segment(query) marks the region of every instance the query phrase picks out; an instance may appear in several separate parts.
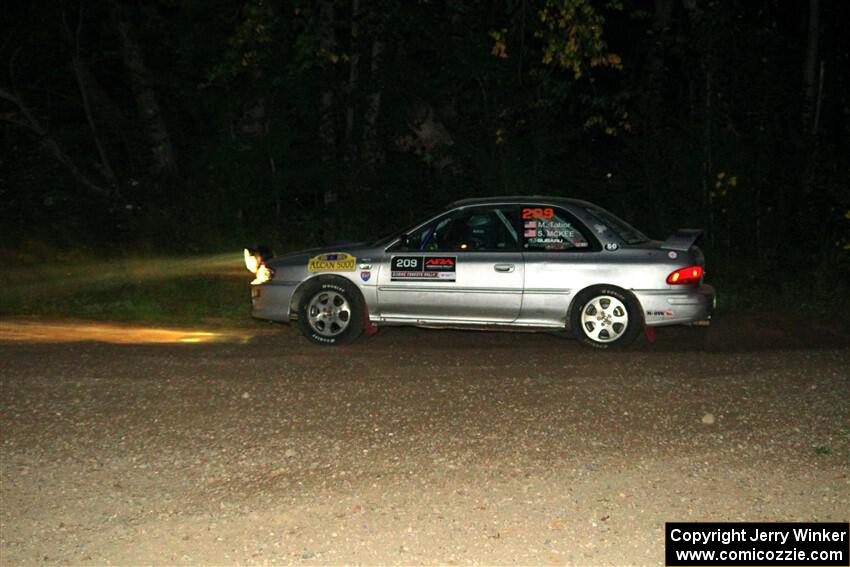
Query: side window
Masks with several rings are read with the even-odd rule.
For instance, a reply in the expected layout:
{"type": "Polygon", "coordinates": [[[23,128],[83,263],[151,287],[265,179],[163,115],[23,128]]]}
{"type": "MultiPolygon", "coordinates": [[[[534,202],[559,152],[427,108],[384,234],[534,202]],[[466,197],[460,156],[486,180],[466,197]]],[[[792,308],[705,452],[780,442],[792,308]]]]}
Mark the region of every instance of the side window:
{"type": "Polygon", "coordinates": [[[590,249],[591,245],[588,238],[579,227],[580,226],[571,216],[560,208],[532,206],[522,206],[521,211],[523,234],[523,249],[531,251],[556,251],[573,250],[578,251],[590,249]]]}
{"type": "Polygon", "coordinates": [[[516,250],[519,242],[517,230],[518,210],[514,206],[489,207],[476,207],[455,211],[440,219],[432,226],[433,230],[422,242],[420,250],[435,251],[485,251],[516,250]]]}

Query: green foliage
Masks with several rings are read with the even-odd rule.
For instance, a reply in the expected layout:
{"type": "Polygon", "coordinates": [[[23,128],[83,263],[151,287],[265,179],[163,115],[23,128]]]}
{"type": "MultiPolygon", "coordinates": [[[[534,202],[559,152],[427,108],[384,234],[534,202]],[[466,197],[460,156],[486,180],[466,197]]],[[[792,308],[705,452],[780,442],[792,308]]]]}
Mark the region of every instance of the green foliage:
{"type": "Polygon", "coordinates": [[[619,55],[609,52],[607,44],[603,37],[605,19],[589,0],[546,0],[545,4],[538,14],[543,29],[534,35],[543,40],[543,65],[552,65],[571,72],[575,79],[580,79],[586,72],[589,67],[604,67],[609,66],[616,69],[622,69],[622,61],[619,55]]]}
{"type": "Polygon", "coordinates": [[[243,4],[242,9],[241,20],[237,22],[233,34],[227,42],[229,48],[224,54],[224,61],[214,66],[210,74],[210,81],[221,80],[228,81],[257,70],[269,67],[275,60],[274,53],[276,44],[274,35],[278,26],[278,18],[271,3],[260,0],[256,0],[243,4]]]}

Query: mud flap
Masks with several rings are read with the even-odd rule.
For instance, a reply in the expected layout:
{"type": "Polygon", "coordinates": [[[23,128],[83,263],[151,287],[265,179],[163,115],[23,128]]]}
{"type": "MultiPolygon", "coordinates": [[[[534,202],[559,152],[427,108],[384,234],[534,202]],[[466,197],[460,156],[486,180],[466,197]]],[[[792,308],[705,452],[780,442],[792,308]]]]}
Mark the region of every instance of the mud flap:
{"type": "Polygon", "coordinates": [[[656,340],[656,331],[654,327],[646,326],[644,328],[645,334],[647,341],[650,346],[655,344],[656,340]]]}
{"type": "Polygon", "coordinates": [[[373,336],[378,332],[378,328],[371,323],[369,315],[368,307],[364,300],[364,331],[367,337],[373,336]]]}

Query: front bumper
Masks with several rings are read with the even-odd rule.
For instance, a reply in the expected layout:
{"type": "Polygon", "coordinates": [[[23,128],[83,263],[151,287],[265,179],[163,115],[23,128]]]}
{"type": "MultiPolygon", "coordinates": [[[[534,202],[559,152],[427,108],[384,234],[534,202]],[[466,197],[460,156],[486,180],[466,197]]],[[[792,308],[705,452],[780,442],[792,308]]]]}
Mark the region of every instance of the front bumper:
{"type": "Polygon", "coordinates": [[[254,318],[288,323],[291,319],[290,308],[292,296],[299,282],[278,282],[273,280],[267,283],[251,287],[252,314],[254,318]]]}
{"type": "Polygon", "coordinates": [[[680,324],[692,324],[709,320],[716,306],[716,296],[715,289],[710,285],[704,284],[699,287],[680,290],[635,290],[635,294],[642,307],[645,320],[647,326],[658,326],[680,324]]]}

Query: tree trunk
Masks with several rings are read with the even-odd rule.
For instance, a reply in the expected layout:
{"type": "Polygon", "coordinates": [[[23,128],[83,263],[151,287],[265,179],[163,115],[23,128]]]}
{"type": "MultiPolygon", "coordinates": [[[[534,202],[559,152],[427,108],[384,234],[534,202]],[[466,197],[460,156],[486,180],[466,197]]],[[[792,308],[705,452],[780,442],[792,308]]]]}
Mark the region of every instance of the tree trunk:
{"type": "Polygon", "coordinates": [[[131,76],[131,85],[135,96],[138,112],[153,155],[154,171],[158,173],[176,171],[176,163],[170,138],[158,101],[156,94],[148,82],[149,73],[144,62],[143,52],[134,32],[126,18],[122,13],[122,9],[118,6],[115,10],[116,24],[122,43],[122,52],[124,63],[131,76]]]}
{"type": "Polygon", "coordinates": [[[100,161],[100,169],[105,179],[113,186],[117,186],[117,179],[113,169],[107,156],[96,126],[92,112],[88,94],[87,86],[84,79],[88,71],[81,69],[85,64],[79,56],[75,54],[72,59],[72,64],[77,82],[80,90],[85,114],[98,154],[100,161]]]}
{"type": "Polygon", "coordinates": [[[357,155],[357,149],[353,139],[353,134],[355,118],[355,95],[359,78],[359,58],[360,60],[358,39],[359,31],[359,0],[352,0],[352,8],[350,32],[350,41],[349,76],[347,88],[347,101],[345,131],[345,156],[350,168],[357,155]]]}
{"type": "Polygon", "coordinates": [[[660,97],[664,82],[665,74],[665,50],[664,35],[670,26],[674,4],[673,0],[656,0],[654,11],[652,30],[649,40],[646,69],[646,81],[647,87],[644,92],[642,104],[645,114],[649,116],[656,114],[650,110],[649,106],[661,104],[660,97]]]}
{"type": "Polygon", "coordinates": [[[819,23],[820,17],[820,0],[809,0],[808,37],[803,72],[803,82],[804,96],[802,118],[803,131],[814,135],[815,125],[813,119],[813,114],[815,107],[816,86],[818,70],[819,23]]]}
{"type": "Polygon", "coordinates": [[[62,19],[68,39],[73,44],[72,67],[80,93],[85,116],[92,134],[93,141],[97,150],[100,162],[100,169],[103,176],[111,186],[117,186],[117,180],[107,155],[95,122],[90,102],[87,78],[91,77],[91,73],[81,55],[80,39],[82,30],[85,2],[81,0],[78,12],[77,26],[73,34],[67,20],[64,8],[62,10],[62,19]]]}
{"type": "Polygon", "coordinates": [[[820,0],[809,0],[809,9],[807,41],[803,72],[803,102],[801,115],[803,135],[800,140],[806,156],[806,165],[802,172],[801,186],[804,194],[811,193],[815,188],[815,173],[817,166],[818,144],[817,131],[820,118],[819,113],[823,73],[823,66],[818,64],[818,57],[820,30],[820,0]]]}
{"type": "Polygon", "coordinates": [[[91,60],[84,53],[80,53],[75,73],[80,73],[80,81],[84,84],[92,115],[98,126],[98,133],[107,150],[121,154],[119,161],[132,161],[137,148],[140,144],[138,133],[134,131],[132,121],[123,108],[118,106],[104,88],[92,70],[91,60]]]}
{"type": "MultiPolygon", "coordinates": [[[[322,145],[322,162],[325,168],[329,169],[333,166],[334,158],[335,134],[333,110],[334,104],[334,94],[331,89],[327,89],[322,93],[321,100],[319,133],[322,145]]],[[[334,187],[326,180],[322,195],[322,201],[326,205],[336,202],[338,196],[334,187]]]]}
{"type": "MultiPolygon", "coordinates": [[[[323,165],[328,169],[332,168],[336,155],[336,146],[333,81],[328,79],[326,88],[322,93],[320,100],[319,134],[322,147],[321,158],[323,165]]],[[[322,0],[320,7],[320,17],[322,29],[322,37],[320,43],[321,52],[327,60],[334,51],[336,46],[334,34],[334,13],[332,0],[322,0]]],[[[322,193],[322,199],[325,206],[334,203],[338,197],[337,192],[330,182],[326,181],[322,193]]],[[[331,227],[327,225],[326,230],[331,231],[331,227]]],[[[330,221],[330,217],[326,214],[326,218],[330,221]]],[[[333,75],[331,69],[329,74],[333,75]]]]}
{"type": "Polygon", "coordinates": [[[377,122],[380,112],[382,91],[380,87],[379,72],[381,59],[385,44],[378,39],[374,39],[372,43],[370,67],[370,79],[374,89],[368,98],[368,105],[364,116],[363,137],[363,155],[367,163],[372,164],[382,162],[383,154],[377,140],[377,122]]]}
{"type": "Polygon", "coordinates": [[[704,139],[703,155],[704,159],[703,190],[703,198],[708,210],[708,224],[709,240],[713,249],[715,245],[715,233],[714,202],[712,195],[714,184],[713,157],[712,147],[713,143],[712,138],[712,103],[713,91],[711,65],[710,57],[706,64],[705,76],[704,139]]]}
{"type": "Polygon", "coordinates": [[[819,68],[817,94],[815,104],[814,115],[812,129],[812,135],[817,137],[819,130],[823,94],[825,67],[825,62],[821,59],[819,68]]]}

